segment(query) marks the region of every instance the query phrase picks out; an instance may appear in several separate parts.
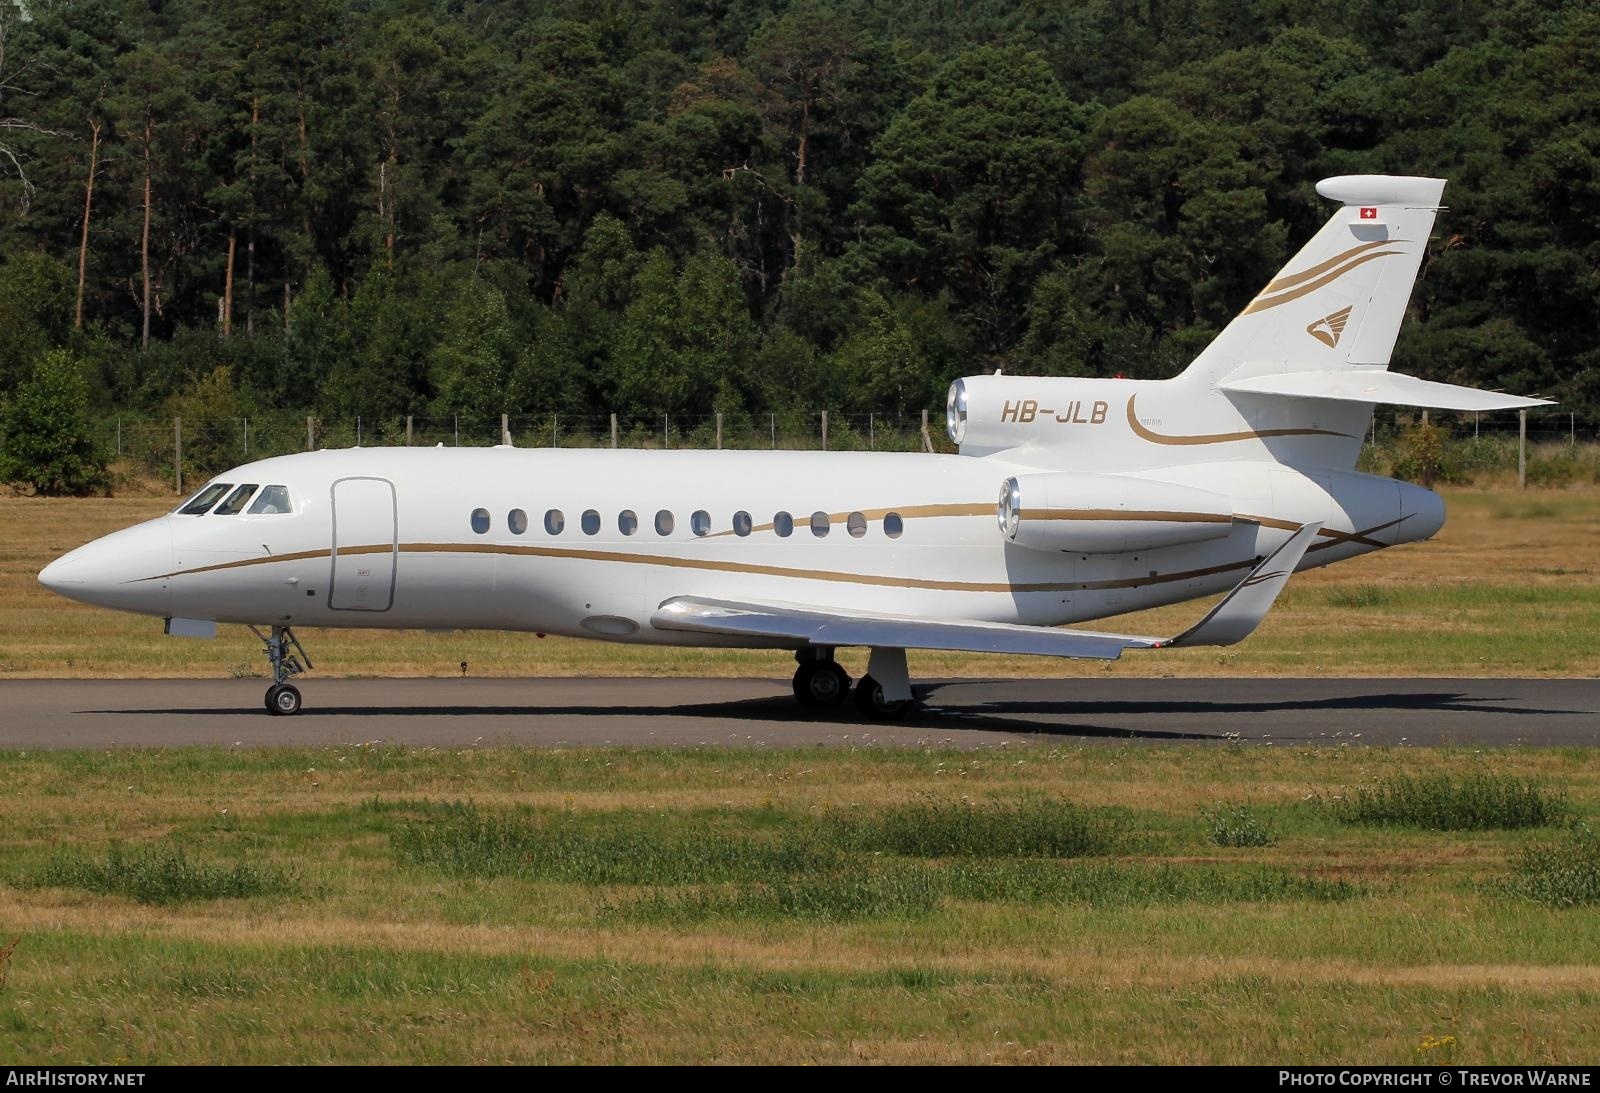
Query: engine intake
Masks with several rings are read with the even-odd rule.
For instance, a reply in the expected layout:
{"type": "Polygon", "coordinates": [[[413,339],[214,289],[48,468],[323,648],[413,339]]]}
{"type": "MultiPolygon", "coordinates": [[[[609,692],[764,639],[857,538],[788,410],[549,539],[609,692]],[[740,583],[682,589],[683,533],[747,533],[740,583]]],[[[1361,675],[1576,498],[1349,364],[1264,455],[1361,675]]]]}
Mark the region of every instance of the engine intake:
{"type": "Polygon", "coordinates": [[[1001,532],[1008,540],[1028,549],[1086,554],[1115,554],[1215,540],[1228,536],[1233,522],[1232,502],[1225,496],[1191,487],[1133,477],[1077,472],[1014,475],[1002,484],[996,513],[1001,532]]]}

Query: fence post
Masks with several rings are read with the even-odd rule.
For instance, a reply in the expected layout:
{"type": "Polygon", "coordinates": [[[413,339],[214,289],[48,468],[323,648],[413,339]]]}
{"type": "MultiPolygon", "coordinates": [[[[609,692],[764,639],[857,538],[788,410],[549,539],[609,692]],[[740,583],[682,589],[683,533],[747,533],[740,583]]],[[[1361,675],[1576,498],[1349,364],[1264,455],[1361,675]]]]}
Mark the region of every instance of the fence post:
{"type": "Polygon", "coordinates": [[[869,450],[875,450],[875,413],[869,413],[869,450]]]}
{"type": "Polygon", "coordinates": [[[501,436],[500,443],[507,446],[511,444],[509,432],[509,427],[508,414],[502,413],[500,417],[501,436]]]}
{"type": "Polygon", "coordinates": [[[670,449],[670,415],[664,413],[663,418],[663,449],[670,449]]]}
{"type": "Polygon", "coordinates": [[[122,425],[120,417],[118,417],[116,427],[116,454],[120,458],[122,454],[122,425]]]}
{"type": "Polygon", "coordinates": [[[924,407],[921,412],[921,427],[920,431],[923,444],[924,452],[930,454],[934,451],[929,430],[928,415],[928,410],[924,407]]]}
{"type": "Polygon", "coordinates": [[[618,422],[617,413],[610,413],[610,427],[611,447],[614,449],[618,447],[618,422]]]}
{"type": "Polygon", "coordinates": [[[723,413],[717,411],[716,416],[716,449],[720,450],[722,446],[723,413]]]}
{"type": "Polygon", "coordinates": [[[772,449],[776,450],[777,446],[776,442],[775,413],[769,415],[769,422],[771,434],[771,445],[772,449]]]}
{"type": "Polygon", "coordinates": [[[406,447],[412,446],[413,442],[413,416],[408,414],[406,417],[406,447]]]}
{"type": "Polygon", "coordinates": [[[360,448],[362,439],[362,423],[360,415],[356,415],[356,446],[360,448]]]}
{"type": "Polygon", "coordinates": [[[558,415],[552,412],[551,419],[551,448],[558,447],[558,415]]]}
{"type": "Polygon", "coordinates": [[[306,450],[311,451],[315,450],[314,430],[314,416],[308,415],[306,419],[306,450]]]}
{"type": "Polygon", "coordinates": [[[242,418],[243,453],[247,458],[249,451],[248,444],[248,416],[242,418]]]}
{"type": "Polygon", "coordinates": [[[176,492],[179,496],[183,496],[182,449],[182,436],[181,417],[174,417],[175,456],[174,461],[176,488],[176,492]]]}
{"type": "Polygon", "coordinates": [[[824,410],[821,413],[821,434],[822,450],[828,450],[828,412],[824,410]]]}
{"type": "Polygon", "coordinates": [[[1527,429],[1527,410],[1522,408],[1519,412],[1519,460],[1518,464],[1519,480],[1519,489],[1526,489],[1526,451],[1527,429]]]}
{"type": "Polygon", "coordinates": [[[459,446],[459,413],[453,416],[453,446],[459,446]]]}

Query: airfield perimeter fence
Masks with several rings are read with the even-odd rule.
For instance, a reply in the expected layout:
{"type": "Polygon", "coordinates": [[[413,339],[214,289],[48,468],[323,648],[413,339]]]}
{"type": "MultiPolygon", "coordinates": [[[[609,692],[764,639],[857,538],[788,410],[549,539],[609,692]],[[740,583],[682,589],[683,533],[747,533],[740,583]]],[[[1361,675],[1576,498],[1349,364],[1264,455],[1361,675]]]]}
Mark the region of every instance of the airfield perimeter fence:
{"type": "MultiPolygon", "coordinates": [[[[166,480],[179,494],[214,473],[247,461],[307,450],[359,446],[488,446],[503,443],[525,448],[756,449],[925,452],[954,450],[945,434],[942,407],[936,412],[848,414],[818,411],[695,415],[646,414],[630,415],[517,414],[485,418],[474,416],[370,418],[325,418],[298,412],[267,412],[228,418],[106,417],[95,421],[96,440],[129,472],[155,481],[166,480]]],[[[1477,470],[1516,471],[1524,485],[1532,458],[1537,482],[1539,461],[1557,449],[1600,448],[1600,421],[1554,408],[1482,413],[1431,412],[1429,420],[1444,432],[1456,463],[1477,470]]],[[[1363,465],[1383,472],[1421,415],[1416,411],[1384,409],[1375,414],[1363,465]]]]}

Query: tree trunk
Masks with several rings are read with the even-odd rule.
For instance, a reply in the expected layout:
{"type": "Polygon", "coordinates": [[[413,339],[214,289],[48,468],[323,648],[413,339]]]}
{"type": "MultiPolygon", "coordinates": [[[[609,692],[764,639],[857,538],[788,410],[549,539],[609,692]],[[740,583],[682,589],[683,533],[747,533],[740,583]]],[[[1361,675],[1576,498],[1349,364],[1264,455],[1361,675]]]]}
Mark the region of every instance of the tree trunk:
{"type": "Polygon", "coordinates": [[[92,134],[90,163],[85,189],[85,202],[80,246],[75,317],[75,328],[81,329],[83,325],[87,257],[92,207],[92,197],[97,164],[98,145],[102,124],[91,118],[89,122],[92,134]]]}
{"type": "Polygon", "coordinates": [[[237,244],[237,229],[230,227],[226,265],[225,284],[222,305],[222,337],[230,337],[233,309],[233,293],[234,273],[237,244]]]}
{"type": "Polygon", "coordinates": [[[253,334],[253,318],[255,250],[256,197],[258,191],[257,168],[257,132],[259,124],[259,94],[252,97],[252,110],[250,140],[250,212],[246,248],[247,253],[246,290],[246,334],[253,334]]]}
{"type": "Polygon", "coordinates": [[[144,136],[144,162],[145,166],[143,195],[144,203],[141,239],[142,315],[142,335],[141,346],[147,349],[150,337],[151,287],[149,256],[149,245],[151,225],[152,175],[151,143],[153,138],[153,118],[148,112],[145,117],[144,136]]]}

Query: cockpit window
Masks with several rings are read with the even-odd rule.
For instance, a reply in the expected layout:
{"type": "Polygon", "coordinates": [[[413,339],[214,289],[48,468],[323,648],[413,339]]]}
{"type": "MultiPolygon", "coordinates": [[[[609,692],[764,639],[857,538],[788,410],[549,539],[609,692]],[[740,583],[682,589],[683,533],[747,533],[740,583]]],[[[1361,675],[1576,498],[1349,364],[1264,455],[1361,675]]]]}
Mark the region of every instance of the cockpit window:
{"type": "Polygon", "coordinates": [[[246,484],[238,486],[214,511],[212,515],[233,515],[241,512],[258,487],[258,484],[246,484]]]}
{"type": "Polygon", "coordinates": [[[286,514],[292,511],[290,499],[287,487],[280,485],[266,485],[249,510],[249,514],[286,514]]]}
{"type": "Polygon", "coordinates": [[[203,515],[232,487],[229,483],[212,483],[203,489],[190,501],[178,510],[179,514],[198,515],[203,515]]]}

